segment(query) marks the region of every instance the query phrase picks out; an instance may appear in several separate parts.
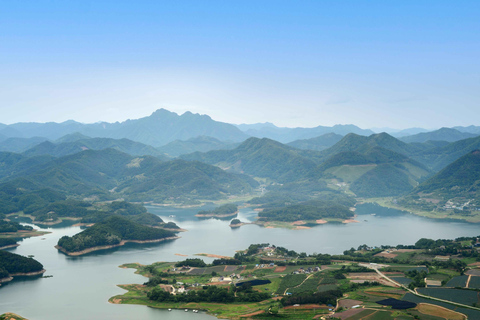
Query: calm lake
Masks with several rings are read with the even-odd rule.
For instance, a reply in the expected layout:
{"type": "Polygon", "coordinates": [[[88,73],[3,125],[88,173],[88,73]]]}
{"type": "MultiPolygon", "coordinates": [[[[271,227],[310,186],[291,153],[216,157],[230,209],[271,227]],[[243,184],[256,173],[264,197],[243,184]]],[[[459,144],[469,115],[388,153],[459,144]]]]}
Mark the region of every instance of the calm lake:
{"type": "MultiPolygon", "coordinates": [[[[21,242],[19,247],[8,251],[23,255],[32,255],[43,264],[51,278],[25,279],[17,279],[0,287],[0,314],[6,312],[14,312],[32,320],[97,319],[183,319],[214,319],[206,314],[195,314],[191,312],[158,310],[144,306],[114,305],[107,303],[110,297],[124,292],[116,284],[139,283],[145,282],[146,278],[134,274],[132,269],[119,269],[119,265],[130,262],[148,264],[158,261],[176,261],[184,258],[174,254],[183,254],[193,258],[196,253],[209,253],[232,256],[235,250],[246,249],[251,243],[270,243],[300,252],[338,254],[349,248],[365,244],[372,246],[382,245],[413,244],[422,237],[436,239],[479,235],[479,225],[450,221],[442,221],[423,218],[413,215],[369,205],[357,206],[357,219],[360,223],[340,224],[330,223],[305,230],[267,229],[254,225],[246,225],[236,229],[228,228],[229,220],[201,220],[194,216],[200,209],[181,209],[161,207],[148,207],[149,211],[158,215],[166,221],[173,221],[188,231],[180,234],[182,238],[164,243],[145,245],[130,244],[123,247],[98,252],[79,257],[69,257],[57,251],[54,246],[62,235],[74,235],[82,230],[78,227],[47,228],[51,233],[44,236],[27,239],[21,242]]],[[[257,213],[247,207],[239,211],[238,218],[243,221],[254,221],[257,213]]],[[[206,257],[204,261],[212,261],[206,257]]]]}

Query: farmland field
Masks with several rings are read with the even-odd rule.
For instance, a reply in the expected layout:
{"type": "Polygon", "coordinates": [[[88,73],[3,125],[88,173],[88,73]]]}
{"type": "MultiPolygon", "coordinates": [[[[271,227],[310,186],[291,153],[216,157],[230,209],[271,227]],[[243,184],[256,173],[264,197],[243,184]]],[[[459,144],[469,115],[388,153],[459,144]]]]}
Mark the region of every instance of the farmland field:
{"type": "Polygon", "coordinates": [[[417,291],[422,294],[442,299],[468,305],[471,305],[479,302],[479,294],[477,291],[469,290],[454,289],[440,288],[418,288],[417,291]]]}
{"type": "Polygon", "coordinates": [[[204,274],[204,273],[206,269],[202,268],[197,268],[199,269],[193,269],[189,272],[187,273],[190,275],[200,275],[204,274]]]}
{"type": "Polygon", "coordinates": [[[316,291],[318,286],[319,286],[319,279],[317,278],[312,277],[308,279],[299,287],[289,288],[288,292],[289,291],[291,293],[296,293],[305,292],[309,291],[314,292],[316,291]]]}
{"type": "Polygon", "coordinates": [[[408,293],[401,299],[404,300],[409,301],[417,303],[424,303],[436,305],[467,315],[470,319],[480,319],[480,311],[455,306],[450,304],[437,301],[424,298],[416,296],[410,293],[408,293]]]}
{"type": "Polygon", "coordinates": [[[296,274],[292,275],[287,275],[283,277],[279,287],[276,293],[279,294],[283,294],[287,288],[292,288],[299,285],[300,284],[305,280],[307,276],[304,274],[296,274]]]}
{"type": "Polygon", "coordinates": [[[324,278],[323,278],[320,283],[320,284],[324,285],[329,284],[335,284],[337,282],[336,279],[332,278],[326,278],[328,277],[324,278]]]}
{"type": "Polygon", "coordinates": [[[323,292],[331,290],[334,290],[338,287],[335,285],[331,284],[329,285],[320,285],[318,288],[318,292],[323,292]]]}
{"type": "Polygon", "coordinates": [[[407,285],[411,283],[412,281],[413,280],[405,277],[391,277],[391,279],[403,285],[407,285]]]}
{"type": "Polygon", "coordinates": [[[447,282],[446,287],[465,287],[467,281],[469,276],[467,275],[461,275],[463,276],[458,276],[453,278],[449,281],[447,282]]]}
{"type": "Polygon", "coordinates": [[[478,276],[471,276],[469,283],[469,288],[480,289],[480,277],[478,276]]]}
{"type": "Polygon", "coordinates": [[[467,270],[469,271],[465,272],[467,275],[478,276],[480,276],[480,269],[474,269],[470,270],[467,270]]]}
{"type": "Polygon", "coordinates": [[[448,309],[445,309],[434,305],[421,303],[420,305],[419,303],[416,309],[421,313],[423,318],[426,314],[427,315],[438,317],[445,319],[457,320],[461,320],[465,319],[465,317],[448,309]]]}

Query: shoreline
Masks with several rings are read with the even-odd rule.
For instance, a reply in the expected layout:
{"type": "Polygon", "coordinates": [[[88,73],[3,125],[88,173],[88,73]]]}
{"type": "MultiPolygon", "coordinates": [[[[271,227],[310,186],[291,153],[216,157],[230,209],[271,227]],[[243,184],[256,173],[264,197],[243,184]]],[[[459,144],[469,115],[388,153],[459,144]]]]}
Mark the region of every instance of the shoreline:
{"type": "Polygon", "coordinates": [[[164,241],[173,240],[181,238],[182,237],[176,236],[174,237],[169,237],[160,239],[150,240],[123,240],[119,243],[115,245],[98,246],[90,248],[85,249],[81,251],[71,252],[68,251],[62,247],[56,245],[55,248],[65,254],[69,256],[79,256],[92,252],[96,251],[109,249],[123,246],[127,243],[140,243],[138,244],[147,243],[155,243],[164,241]]]}
{"type": "Polygon", "coordinates": [[[440,220],[451,220],[461,222],[471,223],[476,224],[480,224],[480,216],[478,215],[474,217],[454,216],[450,216],[446,213],[438,215],[441,212],[429,211],[424,211],[416,209],[399,206],[392,203],[390,198],[367,198],[365,199],[357,199],[357,204],[373,203],[385,208],[393,209],[406,212],[413,215],[431,219],[440,220]]]}
{"type": "Polygon", "coordinates": [[[17,244],[8,245],[6,246],[0,247],[0,250],[9,249],[7,248],[12,248],[20,246],[21,245],[17,243],[17,244]]]}
{"type": "Polygon", "coordinates": [[[33,272],[25,273],[18,273],[8,274],[10,275],[6,278],[0,278],[0,287],[2,283],[6,283],[11,281],[14,280],[14,277],[25,276],[35,276],[40,275],[46,272],[45,268],[44,270],[43,268],[42,270],[33,272]]]}

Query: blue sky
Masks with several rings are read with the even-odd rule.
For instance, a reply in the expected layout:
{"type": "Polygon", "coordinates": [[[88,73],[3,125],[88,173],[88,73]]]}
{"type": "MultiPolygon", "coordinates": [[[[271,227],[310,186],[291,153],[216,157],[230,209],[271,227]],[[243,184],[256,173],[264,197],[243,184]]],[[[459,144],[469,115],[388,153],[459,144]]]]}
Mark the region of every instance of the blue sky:
{"type": "Polygon", "coordinates": [[[72,119],[83,122],[118,121],[146,116],[160,107],[180,113],[187,111],[209,115],[216,120],[234,123],[272,122],[281,126],[314,126],[352,123],[364,127],[432,127],[479,124],[480,94],[480,1],[167,1],[6,1],[0,4],[0,123],[61,121],[72,119]]]}

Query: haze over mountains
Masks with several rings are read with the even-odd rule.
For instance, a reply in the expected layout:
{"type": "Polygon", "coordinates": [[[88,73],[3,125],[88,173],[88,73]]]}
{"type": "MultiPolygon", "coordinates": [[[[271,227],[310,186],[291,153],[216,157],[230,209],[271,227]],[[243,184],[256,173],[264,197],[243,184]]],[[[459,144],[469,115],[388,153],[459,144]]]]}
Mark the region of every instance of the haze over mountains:
{"type": "MultiPolygon", "coordinates": [[[[235,125],[214,121],[208,116],[187,112],[181,116],[160,108],[149,117],[117,123],[82,124],[74,121],[60,123],[22,123],[0,126],[0,172],[0,182],[12,184],[17,187],[32,189],[50,188],[63,193],[84,197],[95,195],[103,199],[122,198],[134,201],[173,201],[187,203],[201,199],[217,199],[250,193],[261,183],[267,187],[269,196],[276,201],[283,198],[308,200],[317,199],[323,200],[354,195],[358,197],[382,197],[406,195],[427,183],[431,177],[460,158],[480,148],[480,130],[476,126],[447,128],[426,132],[419,128],[405,129],[413,134],[399,139],[385,132],[378,133],[352,125],[320,126],[313,128],[280,128],[270,123],[246,125],[235,125]],[[175,156],[183,160],[172,160],[175,156]]],[[[474,178],[477,174],[476,169],[471,172],[474,178]]]]}

